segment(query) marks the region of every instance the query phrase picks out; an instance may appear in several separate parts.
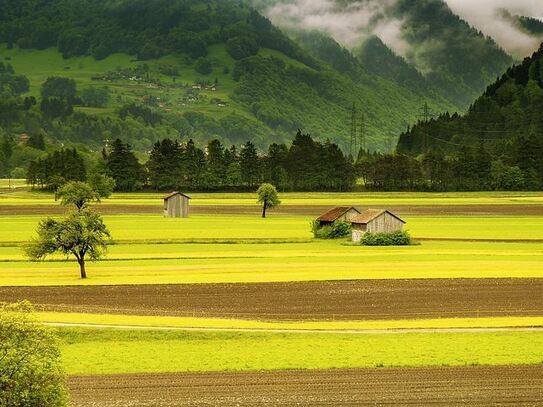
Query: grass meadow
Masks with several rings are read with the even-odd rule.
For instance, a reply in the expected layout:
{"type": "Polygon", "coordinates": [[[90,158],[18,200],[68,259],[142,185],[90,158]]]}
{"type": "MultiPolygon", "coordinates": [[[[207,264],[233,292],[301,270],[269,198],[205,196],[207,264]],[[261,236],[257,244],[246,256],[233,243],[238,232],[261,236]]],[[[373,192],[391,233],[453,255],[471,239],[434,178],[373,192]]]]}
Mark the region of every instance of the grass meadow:
{"type": "Polygon", "coordinates": [[[350,335],[316,333],[241,333],[219,332],[186,332],[73,328],[65,328],[60,331],[64,342],[62,353],[67,372],[71,374],[95,374],[212,371],[354,368],[416,366],[454,366],[477,365],[538,364],[543,362],[543,333],[526,332],[424,333],[350,335]]]}
{"type": "Polygon", "coordinates": [[[85,281],[79,280],[75,261],[70,260],[64,261],[28,262],[22,259],[21,247],[0,247],[0,285],[7,286],[151,284],[208,283],[265,282],[368,279],[453,278],[500,278],[513,277],[538,278],[543,277],[543,244],[478,243],[460,242],[425,242],[419,246],[391,248],[369,248],[347,245],[337,242],[317,242],[296,244],[202,244],[155,245],[146,253],[147,248],[141,245],[121,245],[112,247],[108,258],[88,265],[89,279],[85,281]]]}
{"type": "MultiPolygon", "coordinates": [[[[342,206],[349,205],[366,207],[370,206],[423,205],[441,206],[454,205],[526,205],[543,203],[543,195],[538,192],[483,192],[419,193],[403,192],[397,193],[375,192],[318,193],[303,192],[305,193],[281,193],[282,206],[296,205],[307,206],[342,206]]],[[[255,193],[190,193],[192,205],[209,205],[228,206],[232,205],[249,206],[254,206],[256,202],[255,193]]],[[[48,205],[55,204],[53,194],[43,192],[21,191],[10,194],[0,194],[0,205],[15,205],[19,204],[36,205],[48,205]]],[[[162,193],[116,193],[110,198],[103,201],[103,205],[161,205],[162,193]]],[[[7,184],[7,180],[0,180],[0,185],[7,184]]]]}
{"type": "MultiPolygon", "coordinates": [[[[80,280],[77,265],[72,259],[58,256],[44,262],[28,262],[23,253],[24,244],[33,236],[41,215],[0,216],[0,286],[49,286],[277,282],[329,280],[460,278],[543,278],[543,216],[406,216],[407,228],[420,243],[409,247],[357,247],[345,239],[334,241],[317,241],[312,238],[309,223],[313,217],[272,213],[265,221],[257,215],[195,215],[188,219],[164,219],[160,213],[160,194],[117,194],[100,205],[153,205],[157,207],[157,215],[104,215],[113,239],[104,260],[87,264],[88,280],[80,280]]],[[[68,374],[100,374],[162,372],[350,368],[393,366],[441,366],[491,364],[543,364],[543,334],[539,331],[501,331],[390,333],[349,333],[340,331],[365,330],[500,328],[543,326],[543,319],[536,317],[470,318],[388,321],[259,321],[204,318],[156,317],[46,312],[37,315],[42,322],[112,326],[100,329],[66,326],[58,329],[63,340],[62,353],[68,374]],[[263,332],[204,331],[206,329],[267,330],[263,332]],[[167,327],[205,329],[197,332],[158,329],[167,327]],[[304,330],[310,332],[276,332],[272,330],[304,330]],[[120,329],[113,326],[127,326],[140,329],[120,329]]],[[[509,205],[520,208],[543,203],[543,195],[535,193],[398,194],[292,194],[282,194],[283,205],[318,206],[348,205],[383,207],[390,205],[475,205],[509,205]]],[[[256,206],[254,194],[193,194],[193,205],[256,206]]],[[[10,193],[0,193],[0,205],[56,205],[51,195],[18,190],[10,193]]]]}

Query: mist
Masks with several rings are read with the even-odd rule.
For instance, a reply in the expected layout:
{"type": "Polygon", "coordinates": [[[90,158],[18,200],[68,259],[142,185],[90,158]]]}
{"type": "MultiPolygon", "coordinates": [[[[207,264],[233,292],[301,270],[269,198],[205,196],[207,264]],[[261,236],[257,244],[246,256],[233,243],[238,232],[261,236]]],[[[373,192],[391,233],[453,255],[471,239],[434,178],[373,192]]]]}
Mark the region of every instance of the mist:
{"type": "MultiPolygon", "coordinates": [[[[336,0],[276,0],[267,10],[268,16],[278,25],[293,29],[300,28],[308,30],[317,30],[327,33],[344,46],[351,48],[361,43],[371,35],[376,35],[386,44],[398,54],[404,56],[409,52],[409,46],[403,38],[401,20],[391,18],[388,12],[396,4],[398,0],[360,0],[347,2],[336,0]]],[[[475,28],[494,39],[506,51],[518,58],[529,55],[539,47],[542,38],[535,38],[523,32],[502,14],[504,9],[512,15],[520,15],[538,18],[543,18],[543,0],[444,0],[453,11],[475,28]]]]}
{"type": "Polygon", "coordinates": [[[502,11],[506,10],[512,15],[518,15],[543,19],[543,1],[537,0],[446,0],[450,8],[457,14],[473,26],[492,38],[503,48],[511,54],[517,57],[523,57],[528,55],[537,50],[541,42],[541,38],[535,38],[523,32],[516,27],[504,16],[502,11]]]}

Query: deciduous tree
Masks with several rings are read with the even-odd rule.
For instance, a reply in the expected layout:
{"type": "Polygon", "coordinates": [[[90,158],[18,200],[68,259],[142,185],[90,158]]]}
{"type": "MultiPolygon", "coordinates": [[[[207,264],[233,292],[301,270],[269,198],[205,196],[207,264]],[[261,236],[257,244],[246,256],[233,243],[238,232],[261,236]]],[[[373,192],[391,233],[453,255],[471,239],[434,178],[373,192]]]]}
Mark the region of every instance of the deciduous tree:
{"type": "Polygon", "coordinates": [[[37,235],[25,249],[27,256],[32,260],[43,260],[48,256],[57,253],[75,256],[80,267],[80,274],[82,279],[87,278],[85,265],[87,258],[91,260],[97,260],[103,256],[110,234],[101,217],[97,214],[87,210],[84,210],[72,213],[62,220],[57,220],[49,218],[40,222],[37,231],[37,235]]]}
{"type": "Polygon", "coordinates": [[[266,219],[266,211],[277,206],[281,204],[276,188],[272,185],[268,183],[263,183],[257,191],[258,198],[258,202],[262,204],[262,217],[266,219]]]}

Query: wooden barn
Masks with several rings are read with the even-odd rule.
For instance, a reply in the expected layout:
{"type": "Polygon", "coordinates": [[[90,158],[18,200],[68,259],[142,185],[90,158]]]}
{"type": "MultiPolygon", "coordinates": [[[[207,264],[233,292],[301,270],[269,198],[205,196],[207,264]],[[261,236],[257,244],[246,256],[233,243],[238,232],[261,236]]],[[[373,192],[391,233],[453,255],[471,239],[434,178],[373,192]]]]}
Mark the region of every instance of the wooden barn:
{"type": "Polygon", "coordinates": [[[360,215],[360,211],[353,207],[336,207],[319,217],[317,220],[320,226],[327,226],[339,221],[350,222],[357,216],[360,215]]]}
{"type": "Polygon", "coordinates": [[[368,209],[351,220],[352,226],[352,238],[353,242],[360,242],[364,233],[389,233],[398,231],[402,231],[406,222],[394,214],[387,210],[379,209],[368,209]]]}
{"type": "Polygon", "coordinates": [[[181,218],[179,217],[187,218],[189,215],[189,202],[191,198],[183,193],[177,192],[173,192],[164,197],[164,216],[171,218],[181,218]]]}

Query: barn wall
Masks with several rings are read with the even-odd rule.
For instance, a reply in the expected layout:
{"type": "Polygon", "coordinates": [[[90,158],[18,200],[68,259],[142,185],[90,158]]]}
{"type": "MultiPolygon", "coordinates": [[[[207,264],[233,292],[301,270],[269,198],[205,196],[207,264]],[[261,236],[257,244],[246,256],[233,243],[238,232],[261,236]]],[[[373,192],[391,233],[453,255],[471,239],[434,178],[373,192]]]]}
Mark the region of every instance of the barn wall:
{"type": "Polygon", "coordinates": [[[387,213],[385,213],[368,223],[367,227],[367,231],[371,233],[389,233],[403,230],[403,223],[399,220],[393,216],[387,213]]]}
{"type": "Polygon", "coordinates": [[[165,206],[165,216],[171,218],[188,217],[188,199],[180,195],[172,197],[166,201],[165,206]]]}
{"type": "Polygon", "coordinates": [[[347,212],[341,217],[337,220],[340,221],[347,222],[351,222],[354,218],[360,214],[361,213],[355,210],[356,209],[352,209],[347,212]]]}
{"type": "Polygon", "coordinates": [[[352,224],[352,241],[355,242],[359,242],[362,240],[362,236],[366,233],[366,229],[367,229],[366,225],[360,224],[352,224]]]}

